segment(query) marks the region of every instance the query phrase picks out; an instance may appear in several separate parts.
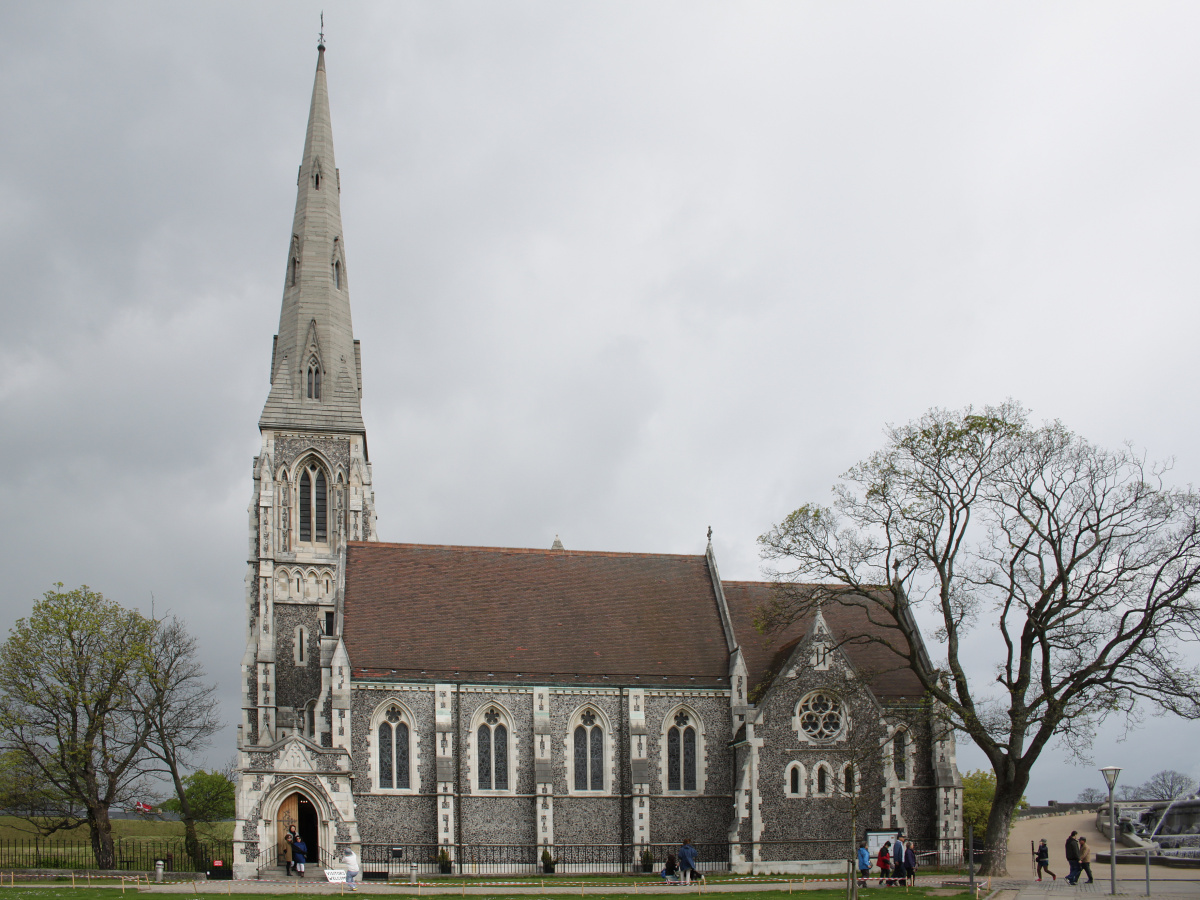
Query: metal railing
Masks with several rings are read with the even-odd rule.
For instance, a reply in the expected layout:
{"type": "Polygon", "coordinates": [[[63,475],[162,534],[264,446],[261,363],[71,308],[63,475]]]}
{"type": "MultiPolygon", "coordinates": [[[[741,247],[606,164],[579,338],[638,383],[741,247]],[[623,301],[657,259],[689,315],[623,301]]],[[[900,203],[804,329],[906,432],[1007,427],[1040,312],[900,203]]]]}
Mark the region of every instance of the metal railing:
{"type": "MultiPolygon", "coordinates": [[[[170,840],[114,838],[114,865],[116,869],[134,871],[154,871],[156,860],[163,860],[166,872],[205,871],[218,859],[229,865],[232,860],[232,841],[201,841],[197,843],[195,856],[189,855],[183,838],[170,840]]],[[[0,869],[97,869],[95,856],[90,842],[68,841],[34,838],[30,839],[0,839],[0,869]]]]}
{"type": "MultiPolygon", "coordinates": [[[[393,843],[389,844],[362,844],[360,861],[364,875],[407,876],[415,864],[419,875],[445,874],[468,875],[531,875],[544,874],[543,850],[549,849],[554,874],[616,874],[643,871],[643,851],[650,852],[650,871],[657,872],[664,866],[668,855],[678,853],[679,844],[620,845],[616,844],[558,844],[551,846],[527,844],[478,844],[450,845],[393,843]]],[[[730,845],[725,842],[697,844],[697,869],[704,872],[727,872],[730,867],[730,845]]]]}

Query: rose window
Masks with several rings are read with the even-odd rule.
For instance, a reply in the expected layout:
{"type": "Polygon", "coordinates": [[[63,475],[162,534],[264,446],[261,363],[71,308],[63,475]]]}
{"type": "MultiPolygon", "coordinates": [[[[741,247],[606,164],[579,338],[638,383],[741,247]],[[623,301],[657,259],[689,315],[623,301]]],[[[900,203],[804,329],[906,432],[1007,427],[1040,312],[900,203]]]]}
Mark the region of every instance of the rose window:
{"type": "Polygon", "coordinates": [[[836,738],[842,730],[844,719],[841,702],[835,697],[825,692],[815,692],[802,699],[799,708],[799,724],[802,731],[813,741],[826,742],[836,738]]]}

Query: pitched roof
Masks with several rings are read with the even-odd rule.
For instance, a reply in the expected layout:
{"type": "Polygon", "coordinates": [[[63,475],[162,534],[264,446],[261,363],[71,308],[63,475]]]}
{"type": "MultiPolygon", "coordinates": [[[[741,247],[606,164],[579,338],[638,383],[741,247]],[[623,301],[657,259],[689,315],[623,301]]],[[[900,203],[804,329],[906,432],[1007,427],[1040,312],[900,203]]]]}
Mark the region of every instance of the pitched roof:
{"type": "MultiPolygon", "coordinates": [[[[823,606],[822,613],[836,642],[847,641],[841,646],[852,664],[869,682],[872,690],[882,702],[919,698],[925,695],[920,682],[899,656],[881,644],[846,640],[857,635],[873,634],[895,642],[903,639],[899,632],[871,623],[862,609],[830,603],[823,606]]],[[[794,649],[807,635],[813,623],[812,615],[806,615],[776,634],[763,635],[753,625],[756,610],[771,601],[775,586],[768,582],[723,581],[723,589],[748,671],[749,681],[752,690],[766,679],[773,679],[794,649]]]]}
{"type": "Polygon", "coordinates": [[[728,652],[705,556],[697,556],[352,542],[347,547],[343,636],[356,679],[445,679],[513,681],[595,681],[690,684],[709,687],[728,683],[728,652]]]}

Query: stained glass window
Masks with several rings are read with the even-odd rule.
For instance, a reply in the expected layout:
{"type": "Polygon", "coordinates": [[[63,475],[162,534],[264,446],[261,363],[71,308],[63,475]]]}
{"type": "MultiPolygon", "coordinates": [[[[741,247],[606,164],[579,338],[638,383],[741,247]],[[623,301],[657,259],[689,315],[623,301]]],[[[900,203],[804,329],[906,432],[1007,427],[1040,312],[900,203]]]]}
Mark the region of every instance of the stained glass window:
{"type": "Polygon", "coordinates": [[[696,791],[696,734],[695,729],[689,726],[683,731],[683,790],[696,791]]]}
{"type": "Polygon", "coordinates": [[[494,783],[497,790],[508,790],[508,762],[507,729],[503,724],[497,724],[493,730],[493,754],[495,762],[494,773],[494,783]]]}
{"type": "Polygon", "coordinates": [[[900,781],[907,781],[907,734],[905,730],[897,730],[893,738],[893,761],[896,778],[900,781]]]}
{"type": "Polygon", "coordinates": [[[491,729],[485,724],[480,724],[477,735],[478,761],[478,785],[480,789],[492,789],[493,783],[492,776],[491,729]]]}
{"type": "Polygon", "coordinates": [[[316,495],[315,499],[316,541],[323,542],[327,540],[327,502],[326,479],[323,471],[318,470],[316,478],[316,495]]]}
{"type": "Polygon", "coordinates": [[[588,760],[587,747],[587,729],[582,724],[574,730],[574,784],[575,790],[586,790],[588,786],[588,769],[587,764],[588,760]]]}
{"type": "Polygon", "coordinates": [[[591,748],[590,769],[590,790],[602,790],[604,786],[603,781],[603,729],[597,724],[591,728],[590,739],[591,748]]]}
{"type": "Polygon", "coordinates": [[[667,789],[673,791],[681,790],[680,759],[680,734],[678,728],[672,727],[667,733],[668,777],[667,789]]]}
{"type": "Polygon", "coordinates": [[[299,521],[300,541],[307,542],[312,541],[311,532],[312,525],[311,514],[311,499],[312,487],[308,471],[306,469],[302,474],[299,489],[299,521]]]}
{"type": "Polygon", "coordinates": [[[409,764],[409,730],[406,723],[400,722],[394,727],[395,745],[395,761],[396,787],[402,789],[410,789],[409,764]]]}
{"type": "Polygon", "coordinates": [[[392,726],[386,722],[379,724],[378,732],[379,786],[383,789],[390,789],[394,787],[393,770],[393,759],[392,726]]]}
{"type": "Polygon", "coordinates": [[[667,791],[678,790],[694,791],[698,789],[697,767],[698,737],[696,729],[690,723],[690,717],[688,713],[681,711],[674,716],[674,725],[667,731],[667,791]]]}

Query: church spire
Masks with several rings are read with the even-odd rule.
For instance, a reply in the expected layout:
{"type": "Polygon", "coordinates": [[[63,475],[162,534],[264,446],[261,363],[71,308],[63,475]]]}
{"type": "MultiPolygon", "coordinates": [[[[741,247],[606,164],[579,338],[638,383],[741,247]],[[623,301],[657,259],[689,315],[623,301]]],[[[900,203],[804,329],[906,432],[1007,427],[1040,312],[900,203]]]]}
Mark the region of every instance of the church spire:
{"type": "Polygon", "coordinates": [[[280,322],[272,356],[270,392],[260,419],[260,427],[355,433],[365,433],[360,406],[361,380],[358,342],[353,339],[345,252],[340,211],[340,178],[335,164],[325,65],[324,39],[320,43],[302,160],[299,169],[297,198],[287,260],[280,322]]]}

